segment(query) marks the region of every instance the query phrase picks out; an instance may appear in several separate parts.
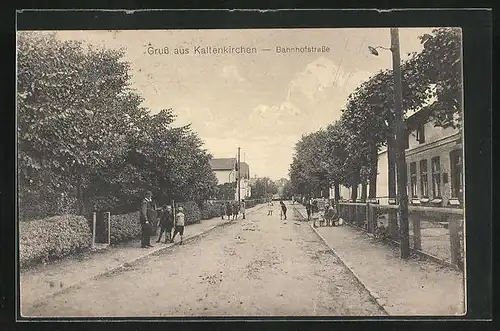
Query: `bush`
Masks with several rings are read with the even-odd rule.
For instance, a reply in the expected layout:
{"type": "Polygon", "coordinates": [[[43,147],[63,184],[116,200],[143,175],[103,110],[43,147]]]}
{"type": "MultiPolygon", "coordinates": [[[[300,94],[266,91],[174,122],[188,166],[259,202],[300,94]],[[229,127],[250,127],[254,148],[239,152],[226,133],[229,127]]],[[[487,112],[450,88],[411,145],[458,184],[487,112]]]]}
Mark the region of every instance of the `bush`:
{"type": "Polygon", "coordinates": [[[139,211],[131,213],[116,215],[111,215],[110,219],[110,223],[111,229],[110,238],[111,244],[114,244],[133,239],[141,235],[141,229],[139,217],[139,211]]]}
{"type": "Polygon", "coordinates": [[[220,214],[220,203],[208,202],[203,202],[201,209],[201,220],[202,218],[204,220],[222,216],[220,214]]]}
{"type": "Polygon", "coordinates": [[[83,216],[69,215],[63,215],[32,221],[19,223],[20,255],[20,267],[22,268],[39,263],[55,260],[69,255],[87,250],[91,247],[92,238],[91,229],[87,220],[83,216]]]}
{"type": "Polygon", "coordinates": [[[201,214],[200,210],[198,206],[195,202],[191,201],[186,201],[188,202],[183,202],[177,203],[177,207],[182,206],[184,210],[185,218],[185,225],[195,224],[196,223],[200,223],[201,218],[201,214]]]}

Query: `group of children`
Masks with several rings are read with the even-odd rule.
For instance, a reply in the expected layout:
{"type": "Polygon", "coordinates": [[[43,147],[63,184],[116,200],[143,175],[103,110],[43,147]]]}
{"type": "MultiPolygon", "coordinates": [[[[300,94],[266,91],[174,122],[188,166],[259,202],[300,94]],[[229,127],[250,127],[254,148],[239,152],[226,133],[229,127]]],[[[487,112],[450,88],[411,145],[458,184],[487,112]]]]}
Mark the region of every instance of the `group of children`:
{"type": "Polygon", "coordinates": [[[242,218],[245,219],[245,200],[244,202],[243,198],[239,204],[237,201],[231,201],[233,202],[227,201],[224,203],[220,203],[220,215],[223,220],[226,215],[228,220],[237,220],[240,213],[242,214],[242,218]]]}
{"type": "Polygon", "coordinates": [[[165,239],[164,243],[173,242],[176,235],[179,234],[180,236],[180,242],[179,244],[183,245],[183,239],[185,223],[185,215],[182,206],[179,206],[175,215],[175,218],[171,206],[167,205],[168,206],[164,206],[160,213],[159,223],[160,229],[159,237],[155,243],[160,243],[163,233],[165,233],[165,239]]]}
{"type": "Polygon", "coordinates": [[[313,199],[306,201],[306,205],[307,218],[309,222],[312,216],[313,222],[313,226],[316,227],[316,220],[319,220],[320,225],[324,223],[328,226],[332,226],[341,225],[341,220],[340,220],[338,211],[335,205],[328,202],[324,202],[324,208],[320,208],[318,204],[318,200],[313,199]],[[323,215],[320,214],[321,210],[319,209],[323,209],[323,215]]]}

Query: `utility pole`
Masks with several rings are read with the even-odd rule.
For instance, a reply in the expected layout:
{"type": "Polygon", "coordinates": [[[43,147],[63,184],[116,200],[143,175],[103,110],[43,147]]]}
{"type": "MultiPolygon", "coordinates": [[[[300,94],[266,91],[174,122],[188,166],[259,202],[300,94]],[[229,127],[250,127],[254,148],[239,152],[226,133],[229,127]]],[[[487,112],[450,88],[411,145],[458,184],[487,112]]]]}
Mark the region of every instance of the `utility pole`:
{"type": "Polygon", "coordinates": [[[391,46],[393,62],[394,84],[395,127],[396,131],[396,153],[397,175],[398,200],[398,207],[400,223],[401,257],[408,258],[410,254],[409,249],[409,235],[408,212],[407,177],[407,172],[405,155],[406,139],[406,129],[403,115],[402,98],[402,89],[401,74],[400,57],[399,34],[398,28],[391,28],[391,46]]]}
{"type": "Polygon", "coordinates": [[[238,172],[237,186],[238,190],[238,204],[240,203],[241,199],[241,190],[240,186],[241,178],[240,173],[241,175],[240,153],[240,147],[238,147],[238,158],[237,162],[238,172]]]}

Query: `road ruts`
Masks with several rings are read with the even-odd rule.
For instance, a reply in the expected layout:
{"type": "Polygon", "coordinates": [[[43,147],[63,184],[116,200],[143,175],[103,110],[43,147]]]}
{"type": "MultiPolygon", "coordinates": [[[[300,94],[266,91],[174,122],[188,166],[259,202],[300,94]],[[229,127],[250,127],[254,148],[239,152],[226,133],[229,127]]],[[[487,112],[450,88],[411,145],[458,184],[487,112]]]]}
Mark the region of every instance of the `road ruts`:
{"type": "Polygon", "coordinates": [[[313,231],[307,223],[296,220],[291,204],[288,209],[289,220],[280,220],[278,206],[272,216],[267,216],[267,207],[248,215],[247,219],[214,230],[181,246],[176,246],[156,256],[151,257],[118,273],[91,281],[76,289],[54,297],[40,305],[27,309],[25,316],[96,317],[143,317],[213,316],[369,316],[386,314],[348,270],[313,231]]]}

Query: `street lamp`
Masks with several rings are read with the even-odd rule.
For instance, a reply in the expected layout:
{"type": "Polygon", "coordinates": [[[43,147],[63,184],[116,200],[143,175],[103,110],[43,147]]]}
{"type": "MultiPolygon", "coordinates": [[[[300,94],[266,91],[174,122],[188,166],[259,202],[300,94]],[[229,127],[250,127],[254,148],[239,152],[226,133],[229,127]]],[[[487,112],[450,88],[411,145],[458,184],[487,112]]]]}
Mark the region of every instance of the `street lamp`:
{"type": "Polygon", "coordinates": [[[378,56],[378,48],[391,50],[393,63],[394,85],[394,97],[396,140],[397,185],[399,201],[398,207],[400,222],[401,258],[409,258],[409,235],[408,212],[407,177],[406,161],[405,157],[406,137],[406,131],[402,105],[402,89],[401,74],[400,57],[399,34],[398,28],[391,28],[391,48],[379,46],[376,47],[368,46],[368,48],[373,55],[378,56]]]}

